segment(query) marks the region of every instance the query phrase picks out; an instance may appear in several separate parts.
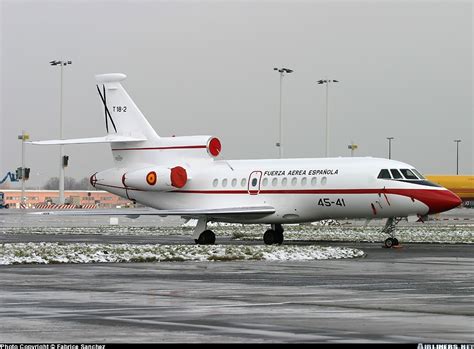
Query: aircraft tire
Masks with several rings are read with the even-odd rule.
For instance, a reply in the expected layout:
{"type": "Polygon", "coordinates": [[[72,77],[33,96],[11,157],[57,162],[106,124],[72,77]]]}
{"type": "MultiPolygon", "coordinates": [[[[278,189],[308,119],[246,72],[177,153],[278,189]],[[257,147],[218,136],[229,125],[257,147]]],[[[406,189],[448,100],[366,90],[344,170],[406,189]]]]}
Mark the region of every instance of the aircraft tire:
{"type": "Polygon", "coordinates": [[[394,244],[394,239],[390,237],[386,239],[384,243],[385,247],[387,248],[391,248],[394,244]]]}
{"type": "Polygon", "coordinates": [[[277,235],[275,231],[271,229],[268,229],[264,234],[263,240],[266,245],[271,245],[275,243],[277,243],[277,235]]]}
{"type": "Polygon", "coordinates": [[[399,244],[399,242],[397,238],[393,238],[393,246],[398,246],[399,244]]]}
{"type": "Polygon", "coordinates": [[[206,230],[202,232],[196,242],[197,244],[202,245],[211,245],[215,244],[215,242],[216,238],[214,233],[210,230],[206,230]]]}
{"type": "Polygon", "coordinates": [[[280,245],[282,244],[284,239],[283,232],[275,232],[275,243],[280,245]]]}

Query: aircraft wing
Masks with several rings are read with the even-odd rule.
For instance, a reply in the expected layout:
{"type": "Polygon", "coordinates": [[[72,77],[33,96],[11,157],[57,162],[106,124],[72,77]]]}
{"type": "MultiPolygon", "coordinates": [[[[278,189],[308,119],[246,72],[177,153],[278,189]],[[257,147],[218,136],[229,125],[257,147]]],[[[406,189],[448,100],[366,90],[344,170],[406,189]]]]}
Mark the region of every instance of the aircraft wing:
{"type": "Polygon", "coordinates": [[[136,218],[141,215],[174,216],[190,217],[190,218],[203,216],[216,217],[228,217],[242,215],[261,215],[263,216],[271,214],[275,212],[275,208],[270,206],[252,206],[248,207],[215,208],[205,209],[185,209],[167,210],[145,209],[114,209],[72,210],[58,210],[31,212],[28,214],[39,215],[77,216],[125,216],[131,218],[136,218]]]}

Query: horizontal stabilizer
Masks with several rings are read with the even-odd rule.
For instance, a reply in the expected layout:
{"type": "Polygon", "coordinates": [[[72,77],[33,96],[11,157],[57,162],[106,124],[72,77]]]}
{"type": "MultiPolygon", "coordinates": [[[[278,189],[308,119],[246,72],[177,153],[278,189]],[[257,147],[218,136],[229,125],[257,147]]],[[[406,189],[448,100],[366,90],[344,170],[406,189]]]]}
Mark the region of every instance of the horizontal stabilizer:
{"type": "Polygon", "coordinates": [[[108,135],[103,137],[83,138],[73,139],[55,140],[33,141],[25,142],[27,143],[37,145],[56,145],[79,144],[83,144],[104,143],[108,143],[131,142],[135,142],[144,141],[148,140],[143,136],[139,137],[126,136],[120,135],[108,135]]]}
{"type": "Polygon", "coordinates": [[[44,215],[79,216],[91,216],[95,215],[108,216],[128,216],[132,218],[142,215],[171,216],[196,217],[203,216],[216,217],[223,216],[227,217],[235,215],[241,215],[256,214],[265,215],[275,213],[275,208],[268,206],[254,206],[252,207],[213,208],[209,209],[185,209],[167,210],[145,209],[111,209],[101,210],[97,209],[91,210],[78,210],[50,211],[32,212],[29,214],[44,215]]]}

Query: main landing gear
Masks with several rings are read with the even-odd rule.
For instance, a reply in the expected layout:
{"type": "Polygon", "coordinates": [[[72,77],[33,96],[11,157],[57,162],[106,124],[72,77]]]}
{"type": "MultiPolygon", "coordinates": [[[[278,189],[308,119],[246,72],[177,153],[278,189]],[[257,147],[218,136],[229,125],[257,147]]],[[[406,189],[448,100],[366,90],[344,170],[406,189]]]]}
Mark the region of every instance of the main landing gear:
{"type": "MultiPolygon", "coordinates": [[[[216,239],[215,235],[213,231],[207,229],[207,217],[198,218],[198,222],[194,230],[193,235],[194,240],[196,244],[203,245],[210,245],[215,244],[216,239]]],[[[278,244],[281,245],[284,239],[283,234],[284,230],[281,224],[272,224],[270,229],[266,231],[263,238],[266,245],[278,244]]]]}
{"type": "Polygon", "coordinates": [[[386,223],[382,231],[382,232],[386,233],[390,235],[390,237],[386,239],[384,243],[384,247],[389,248],[399,246],[399,242],[397,238],[395,236],[395,229],[396,225],[404,218],[396,217],[392,217],[388,218],[386,223]]]}
{"type": "Polygon", "coordinates": [[[211,245],[215,244],[216,237],[215,236],[214,232],[210,230],[204,230],[199,236],[197,240],[195,240],[197,244],[204,245],[211,245]]]}
{"type": "Polygon", "coordinates": [[[208,218],[204,217],[199,219],[194,231],[193,235],[194,241],[195,239],[196,244],[203,245],[211,245],[215,244],[216,237],[213,231],[207,229],[207,219],[208,218]]]}
{"type": "Polygon", "coordinates": [[[266,245],[277,244],[282,244],[284,239],[283,234],[283,228],[281,224],[272,224],[270,229],[268,229],[265,233],[263,238],[266,245]]]}

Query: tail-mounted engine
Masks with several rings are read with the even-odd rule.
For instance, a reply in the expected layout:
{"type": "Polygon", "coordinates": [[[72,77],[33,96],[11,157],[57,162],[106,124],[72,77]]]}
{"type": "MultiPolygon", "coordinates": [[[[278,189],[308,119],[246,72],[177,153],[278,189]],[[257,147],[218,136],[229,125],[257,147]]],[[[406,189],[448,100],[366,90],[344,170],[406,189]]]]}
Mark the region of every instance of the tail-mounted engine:
{"type": "Polygon", "coordinates": [[[186,170],[182,166],[177,166],[172,168],[160,167],[153,167],[136,170],[125,173],[122,177],[122,184],[127,188],[132,188],[149,191],[168,191],[181,188],[186,185],[188,178],[186,170]]]}
{"type": "Polygon", "coordinates": [[[122,190],[157,191],[172,191],[184,187],[189,179],[186,169],[180,166],[170,168],[163,166],[154,166],[140,169],[128,170],[115,168],[106,170],[92,175],[90,179],[91,185],[98,189],[104,189],[121,195],[122,190]]]}

